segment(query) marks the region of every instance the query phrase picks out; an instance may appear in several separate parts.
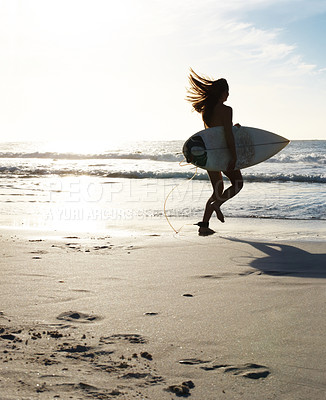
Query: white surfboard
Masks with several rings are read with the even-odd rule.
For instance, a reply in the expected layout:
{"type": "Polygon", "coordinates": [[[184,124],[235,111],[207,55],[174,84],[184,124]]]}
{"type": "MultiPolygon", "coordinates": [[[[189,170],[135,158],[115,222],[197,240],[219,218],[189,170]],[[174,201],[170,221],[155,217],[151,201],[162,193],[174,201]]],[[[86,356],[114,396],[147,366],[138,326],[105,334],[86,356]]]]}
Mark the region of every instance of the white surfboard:
{"type": "MultiPolygon", "coordinates": [[[[217,127],[209,128],[201,131],[191,136],[185,143],[183,147],[183,153],[187,161],[201,168],[212,171],[222,171],[226,170],[231,157],[225,137],[224,127],[219,126],[217,127]]],[[[237,158],[235,169],[243,169],[254,165],[266,160],[274,155],[284,148],[290,141],[283,137],[267,131],[255,128],[242,126],[240,127],[233,126],[233,132],[236,146],[237,158]]]]}

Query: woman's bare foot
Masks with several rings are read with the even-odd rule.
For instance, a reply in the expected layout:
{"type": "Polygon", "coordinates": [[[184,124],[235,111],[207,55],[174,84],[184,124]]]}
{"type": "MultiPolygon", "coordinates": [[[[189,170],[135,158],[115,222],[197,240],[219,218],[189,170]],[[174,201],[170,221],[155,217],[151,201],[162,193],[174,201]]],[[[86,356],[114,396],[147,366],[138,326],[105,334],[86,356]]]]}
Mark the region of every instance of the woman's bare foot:
{"type": "Polygon", "coordinates": [[[224,216],[220,209],[220,207],[217,203],[216,201],[215,201],[211,203],[211,205],[216,213],[218,219],[223,223],[225,222],[224,216]]]}
{"type": "Polygon", "coordinates": [[[198,231],[198,235],[201,236],[207,236],[211,235],[215,233],[215,231],[207,227],[208,228],[204,227],[200,227],[198,231]]]}
{"type": "Polygon", "coordinates": [[[206,222],[202,221],[194,224],[199,226],[198,234],[201,236],[207,236],[211,235],[215,233],[215,231],[209,228],[209,222],[206,222]]]}

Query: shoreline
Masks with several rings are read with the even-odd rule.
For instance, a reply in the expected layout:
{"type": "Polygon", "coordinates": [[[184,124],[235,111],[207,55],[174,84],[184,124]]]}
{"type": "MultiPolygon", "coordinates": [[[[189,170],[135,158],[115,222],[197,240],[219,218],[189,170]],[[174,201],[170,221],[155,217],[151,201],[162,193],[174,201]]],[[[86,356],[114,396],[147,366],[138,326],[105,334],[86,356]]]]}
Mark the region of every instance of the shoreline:
{"type": "MultiPolygon", "coordinates": [[[[0,228],[1,264],[0,303],[0,392],[3,400],[22,398],[76,398],[169,400],[178,398],[177,393],[195,400],[235,400],[288,399],[293,400],[324,399],[326,393],[324,332],[326,328],[324,315],[326,272],[324,267],[326,260],[324,241],[268,239],[276,229],[270,224],[245,224],[232,235],[233,224],[211,237],[199,237],[195,226],[185,226],[176,236],[165,221],[161,220],[106,230],[89,232],[17,229],[0,228]]],[[[288,238],[297,227],[286,225],[281,236],[288,238]]]]}
{"type": "MultiPolygon", "coordinates": [[[[91,225],[84,221],[65,221],[60,229],[60,224],[56,224],[55,227],[51,227],[49,223],[42,225],[36,224],[9,224],[5,225],[0,223],[0,231],[25,232],[42,232],[46,235],[47,233],[62,234],[68,233],[71,234],[108,234],[112,236],[124,236],[152,234],[159,234],[165,236],[173,235],[197,237],[197,231],[198,227],[194,224],[200,219],[190,218],[184,218],[168,217],[168,221],[163,215],[159,217],[132,219],[119,219],[111,220],[106,223],[94,221],[91,225]]],[[[222,224],[213,217],[210,222],[210,227],[216,232],[213,236],[214,238],[222,236],[247,239],[285,241],[326,241],[326,220],[306,220],[259,218],[246,218],[226,217],[226,222],[222,224]]]]}

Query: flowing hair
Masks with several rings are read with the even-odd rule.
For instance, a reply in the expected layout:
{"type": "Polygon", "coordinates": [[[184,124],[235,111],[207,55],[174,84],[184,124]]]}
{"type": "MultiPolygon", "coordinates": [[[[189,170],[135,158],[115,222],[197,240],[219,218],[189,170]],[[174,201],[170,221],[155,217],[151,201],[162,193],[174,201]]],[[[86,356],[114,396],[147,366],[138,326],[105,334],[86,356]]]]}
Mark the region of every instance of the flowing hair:
{"type": "Polygon", "coordinates": [[[190,86],[186,100],[193,104],[192,105],[194,110],[202,114],[203,121],[209,127],[209,121],[213,112],[215,106],[220,99],[223,93],[229,90],[228,84],[226,80],[222,78],[215,81],[204,77],[197,74],[191,69],[190,70],[189,80],[190,86]]]}

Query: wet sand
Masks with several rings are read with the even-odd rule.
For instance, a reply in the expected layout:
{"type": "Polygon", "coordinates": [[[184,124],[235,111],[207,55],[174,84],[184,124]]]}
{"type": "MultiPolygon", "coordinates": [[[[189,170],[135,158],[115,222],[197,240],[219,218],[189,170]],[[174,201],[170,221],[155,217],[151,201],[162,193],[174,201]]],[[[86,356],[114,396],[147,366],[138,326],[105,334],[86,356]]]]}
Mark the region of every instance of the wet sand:
{"type": "MultiPolygon", "coordinates": [[[[19,399],[170,399],[185,397],[201,400],[232,399],[324,399],[326,394],[325,307],[326,250],[324,241],[265,240],[254,236],[217,234],[210,237],[198,237],[193,227],[185,227],[179,235],[173,235],[164,221],[136,230],[88,233],[5,229],[0,230],[1,262],[0,299],[0,400],[19,399]]],[[[261,221],[261,231],[269,231],[269,221],[261,221]]]]}

